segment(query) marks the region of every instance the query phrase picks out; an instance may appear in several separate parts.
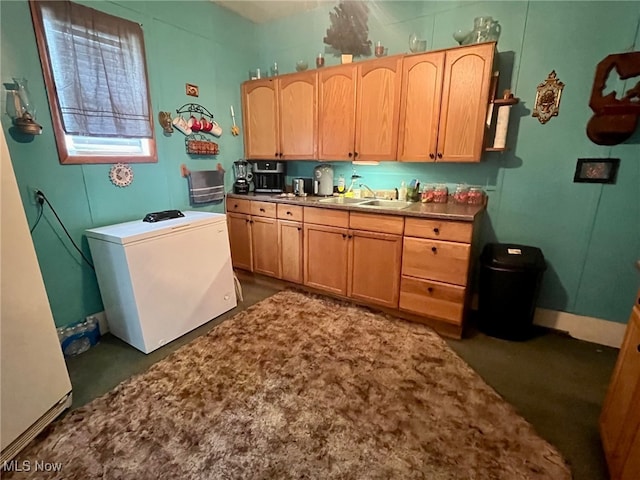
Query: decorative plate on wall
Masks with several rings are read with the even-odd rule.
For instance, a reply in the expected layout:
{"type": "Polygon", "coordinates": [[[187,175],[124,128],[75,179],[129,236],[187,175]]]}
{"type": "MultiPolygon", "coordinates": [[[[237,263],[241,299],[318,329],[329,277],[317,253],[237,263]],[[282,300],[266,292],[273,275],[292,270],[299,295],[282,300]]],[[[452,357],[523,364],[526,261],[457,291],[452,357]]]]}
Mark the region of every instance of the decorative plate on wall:
{"type": "Polygon", "coordinates": [[[112,166],[109,173],[109,176],[113,184],[119,187],[125,187],[131,184],[133,180],[133,172],[130,166],[122,163],[119,163],[112,166]]]}

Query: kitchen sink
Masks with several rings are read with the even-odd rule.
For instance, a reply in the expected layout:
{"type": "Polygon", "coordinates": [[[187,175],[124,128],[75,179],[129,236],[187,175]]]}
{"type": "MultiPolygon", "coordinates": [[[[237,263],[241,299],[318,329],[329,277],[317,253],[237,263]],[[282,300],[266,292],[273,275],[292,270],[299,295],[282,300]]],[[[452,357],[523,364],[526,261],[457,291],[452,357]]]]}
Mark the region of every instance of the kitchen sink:
{"type": "Polygon", "coordinates": [[[407,208],[414,203],[411,202],[392,200],[375,199],[366,201],[357,205],[359,207],[365,207],[385,209],[392,209],[397,210],[407,208]]]}
{"type": "Polygon", "coordinates": [[[343,205],[355,205],[360,204],[367,201],[361,198],[341,197],[328,197],[317,201],[320,203],[336,204],[343,205]]]}

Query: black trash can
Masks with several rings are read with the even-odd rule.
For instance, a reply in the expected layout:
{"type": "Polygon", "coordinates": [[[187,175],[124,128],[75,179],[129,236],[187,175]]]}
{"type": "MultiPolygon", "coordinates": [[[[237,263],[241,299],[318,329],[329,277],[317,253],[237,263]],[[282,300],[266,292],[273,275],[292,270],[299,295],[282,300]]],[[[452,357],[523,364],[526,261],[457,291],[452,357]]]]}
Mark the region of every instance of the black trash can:
{"type": "Polygon", "coordinates": [[[511,340],[525,340],[531,337],[533,318],[542,278],[546,265],[542,251],[535,247],[513,244],[490,243],[485,246],[480,257],[479,312],[479,329],[491,336],[511,340]]]}

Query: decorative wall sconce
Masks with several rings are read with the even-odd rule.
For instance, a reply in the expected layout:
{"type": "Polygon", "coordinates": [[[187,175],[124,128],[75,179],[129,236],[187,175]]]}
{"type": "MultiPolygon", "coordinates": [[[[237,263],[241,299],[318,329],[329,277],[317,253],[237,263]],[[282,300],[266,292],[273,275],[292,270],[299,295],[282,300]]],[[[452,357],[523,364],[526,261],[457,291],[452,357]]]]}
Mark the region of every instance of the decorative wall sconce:
{"type": "Polygon", "coordinates": [[[35,121],[36,115],[36,111],[34,106],[29,99],[29,94],[27,86],[27,80],[14,78],[14,84],[4,84],[8,91],[6,109],[8,115],[12,118],[15,128],[21,133],[29,135],[38,135],[42,133],[42,126],[35,121]]]}
{"type": "Polygon", "coordinates": [[[537,86],[537,92],[532,116],[537,117],[540,123],[545,124],[554,116],[558,116],[559,110],[560,99],[564,84],[558,78],[554,69],[548,76],[546,80],[537,86]]]}

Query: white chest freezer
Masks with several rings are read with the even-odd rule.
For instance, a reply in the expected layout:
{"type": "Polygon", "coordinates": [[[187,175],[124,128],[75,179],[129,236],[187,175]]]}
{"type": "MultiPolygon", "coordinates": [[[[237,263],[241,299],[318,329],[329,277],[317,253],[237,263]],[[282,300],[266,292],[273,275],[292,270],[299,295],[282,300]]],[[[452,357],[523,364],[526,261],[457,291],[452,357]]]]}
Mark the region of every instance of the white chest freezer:
{"type": "Polygon", "coordinates": [[[110,330],[114,335],[145,353],[149,353],[233,308],[237,305],[231,261],[226,216],[222,214],[186,211],[184,217],[152,223],[140,220],[92,229],[86,231],[96,271],[97,278],[110,330]]]}

